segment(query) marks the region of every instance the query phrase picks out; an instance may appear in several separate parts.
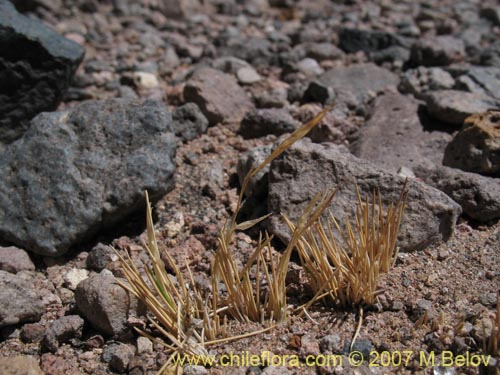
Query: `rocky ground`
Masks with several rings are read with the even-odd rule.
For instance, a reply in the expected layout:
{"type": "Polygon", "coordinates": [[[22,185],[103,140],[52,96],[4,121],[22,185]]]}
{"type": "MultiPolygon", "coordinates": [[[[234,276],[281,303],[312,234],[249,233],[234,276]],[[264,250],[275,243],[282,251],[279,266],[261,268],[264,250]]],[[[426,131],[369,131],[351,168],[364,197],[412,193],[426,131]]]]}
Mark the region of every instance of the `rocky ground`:
{"type": "MultiPolygon", "coordinates": [[[[282,139],[332,102],[336,106],[316,128],[254,179],[241,215],[247,218],[273,213],[260,227],[274,235],[273,250],[282,251],[290,236],[279,216],[281,212],[295,220],[316,192],[332,187],[339,187],[330,209],[339,219],[353,214],[355,182],[363,195],[380,188],[383,203],[396,199],[406,177],[410,191],[398,242],[401,251],[393,269],[379,280],[380,295],[374,305],[365,307],[363,324],[354,347],[368,359],[357,368],[349,364],[349,344],[358,323],[357,311],[315,304],[305,316],[292,315],[273,330],[252,337],[208,348],[211,354],[271,351],[275,355],[297,355],[303,364],[308,355],[338,354],[343,361],[335,366],[291,366],[185,367],[185,374],[381,374],[394,373],[471,374],[500,372],[500,354],[495,352],[487,366],[462,365],[440,366],[442,355],[485,355],[484,342],[492,334],[500,281],[500,6],[494,1],[410,1],[178,0],[46,0],[14,1],[0,0],[0,299],[0,374],[155,374],[168,357],[163,348],[133,331],[133,327],[147,327],[144,308],[115,281],[124,275],[113,248],[130,254],[137,264],[149,263],[144,250],[144,189],[153,197],[158,244],[181,264],[188,262],[200,289],[210,290],[209,272],[219,232],[226,219],[234,213],[242,179],[254,161],[261,162],[282,139]],[[398,366],[394,359],[406,350],[409,358],[398,366]],[[435,354],[435,364],[422,360],[435,354]]],[[[290,306],[299,306],[311,297],[298,257],[293,255],[287,285],[290,306]]],[[[241,263],[246,260],[257,240],[257,230],[237,234],[233,250],[241,263]]],[[[229,321],[230,332],[239,334],[264,328],[261,324],[229,321]]]]}

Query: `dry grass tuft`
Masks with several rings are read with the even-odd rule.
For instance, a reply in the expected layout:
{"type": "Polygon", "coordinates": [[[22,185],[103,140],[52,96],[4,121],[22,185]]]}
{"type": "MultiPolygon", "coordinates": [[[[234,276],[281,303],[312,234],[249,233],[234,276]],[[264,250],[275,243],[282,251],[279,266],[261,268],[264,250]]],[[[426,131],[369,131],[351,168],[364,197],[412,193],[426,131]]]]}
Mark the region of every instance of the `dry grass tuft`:
{"type": "MultiPolygon", "coordinates": [[[[357,186],[357,204],[354,227],[347,217],[344,230],[330,212],[326,221],[320,218],[304,231],[303,235],[297,242],[297,248],[311,287],[315,294],[311,301],[303,307],[306,309],[318,300],[328,297],[336,304],[346,307],[369,305],[373,304],[378,293],[377,288],[377,282],[380,274],[388,271],[393,264],[397,256],[396,242],[398,230],[401,222],[407,196],[406,182],[395,205],[390,205],[384,213],[379,191],[372,193],[371,199],[362,200],[357,186]],[[335,238],[335,231],[339,233],[344,245],[340,244],[335,238]]],[[[297,228],[285,217],[285,221],[292,232],[297,228]]],[[[320,208],[325,210],[327,205],[320,208]]]]}
{"type": "Polygon", "coordinates": [[[288,268],[290,256],[296,242],[301,236],[307,225],[311,224],[310,216],[314,202],[307,208],[295,229],[292,239],[285,252],[279,255],[275,261],[273,257],[270,244],[272,239],[268,234],[260,235],[257,247],[243,268],[239,270],[236,264],[236,260],[230,248],[234,238],[235,231],[248,229],[269,216],[265,216],[258,219],[237,224],[237,217],[243,202],[243,197],[251,179],[295,142],[303,137],[322,120],[332,107],[328,107],[303,126],[295,131],[281,144],[260,164],[252,168],[244,179],[234,215],[222,228],[219,238],[219,245],[217,249],[212,267],[212,276],[216,281],[216,285],[220,280],[227,288],[227,297],[217,303],[228,307],[229,314],[235,319],[242,321],[280,321],[285,319],[287,311],[285,279],[288,268]],[[267,252],[269,261],[264,258],[267,252]]]}
{"type": "MultiPolygon", "coordinates": [[[[256,249],[243,269],[239,270],[234,256],[230,249],[236,231],[248,229],[267,217],[241,223],[237,223],[237,217],[243,202],[243,197],[251,178],[277,157],[292,144],[303,137],[322,120],[332,107],[328,107],[306,124],[293,133],[262,163],[254,167],[247,175],[243,183],[234,215],[223,226],[212,266],[212,295],[206,296],[197,288],[188,265],[186,267],[188,276],[187,281],[167,250],[163,254],[173,271],[173,277],[166,270],[155,236],[150,203],[146,191],[147,211],[147,243],[142,245],[149,256],[152,265],[143,272],[138,269],[128,254],[124,256],[117,252],[128,284],[117,281],[126,289],[144,303],[154,318],[148,317],[150,323],[169,341],[167,343],[142,330],[138,330],[141,334],[162,345],[169,351],[180,356],[187,355],[207,355],[206,346],[236,339],[263,332],[265,329],[240,336],[228,336],[225,324],[221,324],[221,314],[227,311],[231,317],[241,321],[282,320],[286,315],[286,301],[285,278],[291,251],[307,226],[314,222],[309,217],[311,212],[306,211],[294,234],[295,239],[284,254],[275,261],[271,249],[271,238],[267,233],[259,239],[256,249]],[[226,286],[227,294],[222,298],[219,294],[219,285],[221,281],[226,286]]],[[[157,373],[177,372],[177,367],[172,371],[171,356],[169,360],[157,373]]]]}
{"type": "MultiPolygon", "coordinates": [[[[144,303],[155,319],[148,317],[151,323],[170,343],[166,343],[141,330],[138,330],[141,334],[162,345],[172,352],[181,354],[206,355],[205,346],[207,340],[214,340],[219,336],[225,337],[226,333],[212,301],[207,298],[203,298],[201,291],[196,288],[188,265],[186,265],[189,279],[185,279],[179,268],[169,254],[165,252],[166,257],[174,272],[175,279],[167,273],[164,263],[161,258],[153,227],[152,214],[147,192],[146,191],[147,211],[147,242],[143,246],[149,256],[152,265],[145,270],[145,278],[127,253],[126,258],[117,252],[128,284],[117,281],[126,289],[144,303]]],[[[161,372],[170,364],[166,363],[161,372]]]]}
{"type": "MultiPolygon", "coordinates": [[[[497,306],[496,317],[492,321],[492,330],[490,335],[483,343],[483,352],[491,355],[500,359],[500,297],[498,297],[497,302],[497,306]]],[[[500,374],[500,370],[496,369],[496,374],[500,374]]],[[[482,331],[485,331],[484,327],[482,331]]]]}

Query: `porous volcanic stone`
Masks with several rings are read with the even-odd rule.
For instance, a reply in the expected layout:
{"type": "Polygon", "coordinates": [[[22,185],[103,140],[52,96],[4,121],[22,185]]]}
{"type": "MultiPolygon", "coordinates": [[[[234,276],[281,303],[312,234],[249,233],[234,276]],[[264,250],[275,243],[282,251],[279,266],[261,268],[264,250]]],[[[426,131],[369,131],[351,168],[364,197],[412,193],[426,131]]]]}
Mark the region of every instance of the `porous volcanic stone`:
{"type": "Polygon", "coordinates": [[[479,173],[489,175],[495,175],[500,176],[500,112],[490,111],[490,112],[475,114],[465,120],[462,128],[448,145],[445,150],[443,164],[454,168],[458,168],[466,171],[479,173]]]}
{"type": "MultiPolygon", "coordinates": [[[[269,231],[285,242],[289,240],[290,235],[285,223],[279,218],[281,211],[294,221],[299,217],[315,193],[331,188],[339,188],[330,209],[340,222],[344,222],[346,215],[353,218],[356,201],[355,182],[359,187],[362,195],[371,194],[373,189],[380,188],[383,202],[395,201],[400,193],[404,182],[402,177],[387,172],[364,160],[356,158],[347,149],[330,144],[315,144],[304,138],[292,146],[279,158],[272,162],[269,177],[269,186],[268,207],[270,212],[277,213],[270,218],[269,231]]],[[[422,249],[436,241],[448,239],[452,233],[461,210],[460,206],[439,190],[415,180],[408,180],[409,196],[398,238],[398,244],[403,252],[422,249]]]]}
{"type": "Polygon", "coordinates": [[[84,56],[84,49],[79,45],[60,35],[39,21],[24,16],[18,13],[12,4],[6,0],[0,0],[0,143],[9,143],[20,137],[25,132],[29,125],[29,120],[42,111],[54,110],[60,102],[69,85],[71,79],[84,56]]]}
{"type": "Polygon", "coordinates": [[[153,200],[158,199],[173,188],[174,180],[176,140],[171,131],[171,117],[165,106],[156,101],[147,101],[142,104],[126,100],[110,100],[106,101],[90,101],[68,111],[41,114],[33,120],[29,130],[22,139],[7,146],[0,155],[0,175],[4,176],[0,181],[0,238],[30,251],[47,256],[58,256],[64,253],[72,246],[93,236],[101,229],[115,224],[124,219],[130,214],[144,207],[144,190],[148,190],[153,200]]]}
{"type": "Polygon", "coordinates": [[[235,78],[229,75],[214,69],[208,68],[200,68],[194,72],[192,76],[186,84],[184,90],[184,98],[186,102],[192,102],[196,103],[207,118],[210,125],[214,125],[220,122],[239,122],[247,112],[253,108],[253,104],[243,89],[238,84],[235,78]]]}
{"type": "Polygon", "coordinates": [[[176,108],[172,113],[173,123],[173,127],[175,134],[185,141],[191,140],[195,138],[206,131],[208,127],[208,121],[199,108],[195,103],[189,103],[176,108]]]}
{"type": "Polygon", "coordinates": [[[375,30],[367,30],[348,28],[341,28],[339,35],[339,47],[346,52],[351,53],[360,51],[369,52],[379,51],[392,46],[400,45],[400,42],[396,35],[386,32],[375,30]]]}
{"type": "Polygon", "coordinates": [[[0,327],[15,325],[22,322],[29,322],[38,321],[45,310],[44,306],[41,299],[32,283],[28,278],[20,276],[17,274],[12,274],[5,271],[0,271],[0,304],[0,327]]]}

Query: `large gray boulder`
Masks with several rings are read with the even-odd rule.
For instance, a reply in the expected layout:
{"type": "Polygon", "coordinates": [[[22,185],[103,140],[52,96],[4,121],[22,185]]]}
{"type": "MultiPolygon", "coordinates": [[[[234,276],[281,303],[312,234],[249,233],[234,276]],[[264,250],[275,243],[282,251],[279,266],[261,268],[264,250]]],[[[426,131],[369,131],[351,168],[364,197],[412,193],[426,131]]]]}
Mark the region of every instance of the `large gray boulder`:
{"type": "Polygon", "coordinates": [[[45,113],[36,117],[24,137],[6,147],[0,155],[0,173],[3,177],[0,181],[0,238],[32,252],[48,256],[58,256],[66,252],[70,247],[95,235],[98,231],[122,221],[130,214],[144,207],[144,190],[148,190],[153,200],[158,199],[173,188],[174,180],[176,140],[171,131],[171,116],[164,105],[154,101],[148,101],[142,104],[126,100],[89,101],[73,109],[63,112],[45,113]]]}
{"type": "Polygon", "coordinates": [[[77,68],[83,59],[84,53],[83,47],[63,37],[39,21],[28,18],[18,13],[12,4],[6,0],[0,0],[0,143],[9,143],[23,135],[29,124],[29,120],[42,111],[54,110],[61,101],[77,68]]]}
{"type": "MultiPolygon", "coordinates": [[[[287,243],[290,236],[288,229],[281,219],[279,213],[284,213],[294,221],[299,217],[315,193],[331,188],[339,188],[330,208],[336,218],[343,222],[347,216],[354,218],[356,201],[355,184],[357,183],[363,196],[370,194],[375,189],[380,189],[384,204],[396,201],[404,182],[404,178],[386,171],[365,160],[356,158],[347,149],[331,144],[315,144],[306,138],[298,142],[272,163],[269,176],[269,188],[268,205],[269,211],[276,214],[271,217],[269,230],[287,243]]],[[[420,250],[436,241],[448,239],[452,233],[461,210],[460,206],[439,190],[411,178],[408,182],[409,197],[398,239],[398,243],[402,251],[420,250]]]]}

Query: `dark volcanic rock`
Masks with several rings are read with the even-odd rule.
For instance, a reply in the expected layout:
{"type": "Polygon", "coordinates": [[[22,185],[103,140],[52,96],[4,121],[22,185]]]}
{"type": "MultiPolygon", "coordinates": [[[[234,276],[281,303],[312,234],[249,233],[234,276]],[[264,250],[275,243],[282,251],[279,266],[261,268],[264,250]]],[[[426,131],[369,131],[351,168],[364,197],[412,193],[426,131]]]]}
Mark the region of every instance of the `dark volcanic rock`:
{"type": "Polygon", "coordinates": [[[368,99],[377,93],[391,87],[396,87],[399,82],[398,77],[389,71],[379,67],[371,63],[365,64],[357,64],[345,67],[339,67],[330,70],[318,77],[317,81],[324,85],[333,89],[338,96],[349,95],[353,96],[356,100],[361,101],[368,99]]]}
{"type": "Polygon", "coordinates": [[[426,66],[444,66],[456,62],[462,61],[465,57],[465,46],[462,40],[449,36],[438,36],[434,38],[422,39],[413,44],[410,55],[410,64],[413,66],[417,66],[421,65],[426,66]]]}
{"type": "Polygon", "coordinates": [[[466,119],[462,128],[448,145],[445,150],[443,161],[444,165],[468,171],[489,175],[495,175],[500,176],[500,112],[489,112],[476,114],[466,119]]]}
{"type": "Polygon", "coordinates": [[[37,291],[33,286],[33,282],[25,277],[19,276],[19,274],[12,274],[5,271],[0,271],[0,304],[0,327],[15,325],[21,322],[29,322],[38,321],[45,311],[45,308],[39,295],[36,293],[37,291]]]}
{"type": "Polygon", "coordinates": [[[144,206],[144,190],[148,190],[153,199],[158,199],[173,188],[174,158],[176,146],[175,136],[171,132],[171,116],[163,105],[154,101],[148,101],[142,104],[124,100],[89,101],[69,111],[41,114],[34,119],[29,130],[22,139],[7,146],[0,156],[0,174],[5,177],[0,181],[0,238],[26,249],[43,255],[56,256],[63,254],[73,245],[87,239],[103,228],[117,223],[144,206]]]}
{"type": "Polygon", "coordinates": [[[106,335],[114,336],[122,334],[128,329],[127,320],[131,317],[137,317],[145,314],[145,306],[136,299],[131,296],[128,291],[118,284],[112,274],[104,271],[101,274],[90,277],[79,283],[75,291],[75,298],[78,309],[81,313],[91,324],[96,329],[106,335]]]}
{"type": "Polygon", "coordinates": [[[439,90],[430,93],[427,97],[427,108],[430,115],[440,121],[450,124],[457,125],[461,125],[466,118],[476,113],[486,112],[486,111],[500,108],[500,102],[490,97],[481,94],[452,90],[439,90]]]}
{"type": "Polygon", "coordinates": [[[188,103],[179,107],[178,107],[172,112],[173,124],[173,129],[176,135],[185,141],[191,140],[195,138],[206,131],[208,127],[208,121],[199,108],[195,103],[188,103]]]}
{"type": "Polygon", "coordinates": [[[285,133],[292,132],[300,126],[300,123],[292,117],[288,111],[284,109],[278,109],[273,108],[269,109],[260,109],[247,113],[241,122],[240,133],[246,138],[255,138],[264,136],[269,134],[280,135],[285,133]]]}
{"type": "Polygon", "coordinates": [[[53,322],[51,326],[47,330],[42,340],[41,344],[43,348],[54,353],[56,352],[60,344],[68,341],[73,338],[80,338],[83,330],[84,321],[79,315],[68,315],[60,318],[53,322]]]}
{"type": "Polygon", "coordinates": [[[192,76],[185,86],[184,91],[184,97],[186,102],[194,102],[199,106],[211,125],[221,122],[239,122],[247,112],[253,108],[253,104],[243,89],[238,84],[236,80],[231,76],[214,69],[208,68],[200,68],[194,72],[192,76]]]}
{"type": "MultiPolygon", "coordinates": [[[[362,159],[358,159],[343,148],[330,144],[313,144],[306,138],[295,144],[279,158],[272,163],[269,176],[269,188],[268,207],[270,212],[286,214],[293,222],[298,218],[315,193],[331,188],[339,187],[339,189],[330,208],[340,222],[344,222],[347,214],[352,220],[356,201],[355,183],[357,183],[363,196],[370,194],[373,189],[380,188],[384,204],[397,199],[404,181],[402,177],[389,173],[362,159]]],[[[460,207],[441,191],[415,180],[408,180],[409,196],[398,240],[401,250],[406,251],[422,249],[436,241],[448,239],[451,235],[461,211],[460,207]]],[[[290,234],[278,214],[270,218],[270,232],[286,242],[290,234]]]]}
{"type": "Polygon", "coordinates": [[[422,66],[415,69],[409,69],[402,74],[401,81],[398,88],[402,93],[409,93],[420,99],[424,99],[426,94],[430,91],[451,89],[455,86],[455,81],[451,75],[441,68],[435,67],[427,68],[422,66]]]}
{"type": "Polygon", "coordinates": [[[9,143],[18,138],[25,132],[31,119],[40,112],[55,109],[60,102],[69,85],[70,80],[84,56],[84,49],[79,45],[63,37],[37,20],[30,19],[18,13],[10,2],[5,0],[0,0],[0,143],[9,143]]]}
{"type": "Polygon", "coordinates": [[[342,28],[339,34],[339,47],[346,52],[351,53],[360,51],[371,52],[382,50],[392,46],[400,45],[401,44],[398,38],[393,34],[386,32],[374,30],[366,30],[347,28],[342,28]]]}

